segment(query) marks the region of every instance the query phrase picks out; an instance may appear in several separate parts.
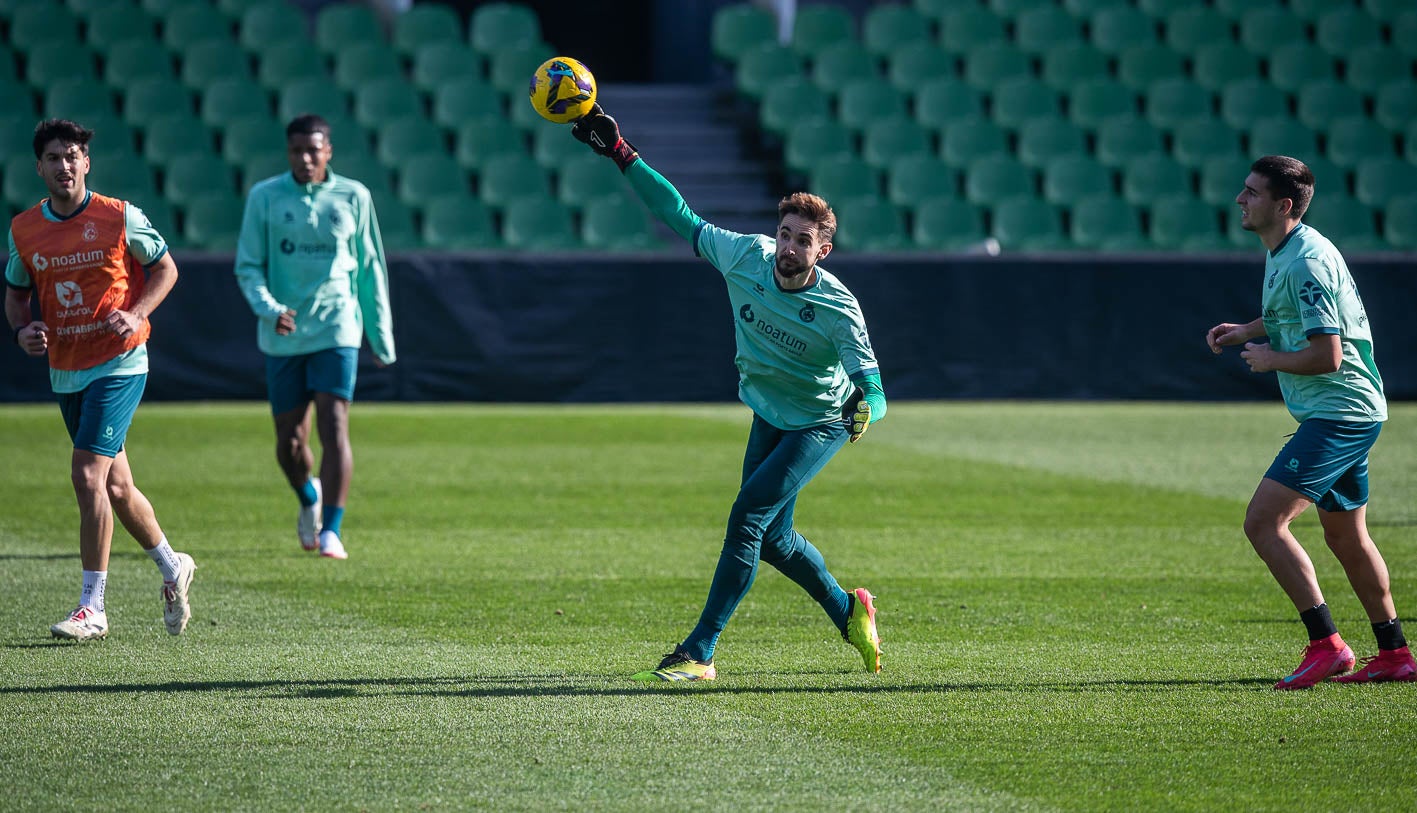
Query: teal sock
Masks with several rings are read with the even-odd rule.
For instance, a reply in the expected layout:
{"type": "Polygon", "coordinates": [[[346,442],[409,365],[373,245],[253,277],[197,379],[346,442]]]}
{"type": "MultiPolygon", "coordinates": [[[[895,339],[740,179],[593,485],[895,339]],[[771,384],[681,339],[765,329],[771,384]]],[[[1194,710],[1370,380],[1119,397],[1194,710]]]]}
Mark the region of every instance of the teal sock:
{"type": "Polygon", "coordinates": [[[325,505],[322,512],[322,530],[332,532],[338,536],[340,533],[340,527],[345,508],[325,505]]]}
{"type": "Polygon", "coordinates": [[[319,499],[312,480],[307,478],[306,482],[300,488],[295,489],[301,505],[305,507],[313,506],[319,499]]]}

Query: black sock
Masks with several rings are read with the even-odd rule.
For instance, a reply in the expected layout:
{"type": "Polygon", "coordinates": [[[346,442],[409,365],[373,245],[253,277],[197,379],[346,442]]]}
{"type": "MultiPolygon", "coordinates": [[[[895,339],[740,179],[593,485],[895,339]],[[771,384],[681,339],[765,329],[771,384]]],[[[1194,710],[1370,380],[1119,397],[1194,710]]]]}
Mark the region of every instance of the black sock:
{"type": "Polygon", "coordinates": [[[1391,650],[1403,648],[1408,644],[1403,636],[1400,619],[1393,619],[1388,621],[1371,624],[1380,650],[1391,650]]]}
{"type": "Polygon", "coordinates": [[[1323,603],[1300,613],[1300,617],[1307,629],[1310,641],[1318,641],[1337,633],[1337,629],[1332,619],[1327,604],[1323,603]]]}

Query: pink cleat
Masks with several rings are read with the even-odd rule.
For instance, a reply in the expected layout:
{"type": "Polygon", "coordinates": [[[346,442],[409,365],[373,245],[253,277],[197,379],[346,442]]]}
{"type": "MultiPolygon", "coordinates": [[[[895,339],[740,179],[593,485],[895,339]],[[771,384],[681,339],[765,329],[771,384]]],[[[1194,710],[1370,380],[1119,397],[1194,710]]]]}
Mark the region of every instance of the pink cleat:
{"type": "Polygon", "coordinates": [[[1273,686],[1278,690],[1293,690],[1310,688],[1332,676],[1340,675],[1348,671],[1354,666],[1355,660],[1353,652],[1344,642],[1337,632],[1327,638],[1316,641],[1311,641],[1304,651],[1304,657],[1299,667],[1291,674],[1285,677],[1273,686]]]}
{"type": "Polygon", "coordinates": [[[1407,645],[1395,650],[1380,650],[1377,656],[1362,659],[1362,667],[1353,673],[1332,678],[1333,682],[1346,683],[1390,682],[1408,682],[1417,681],[1417,664],[1407,645]]]}

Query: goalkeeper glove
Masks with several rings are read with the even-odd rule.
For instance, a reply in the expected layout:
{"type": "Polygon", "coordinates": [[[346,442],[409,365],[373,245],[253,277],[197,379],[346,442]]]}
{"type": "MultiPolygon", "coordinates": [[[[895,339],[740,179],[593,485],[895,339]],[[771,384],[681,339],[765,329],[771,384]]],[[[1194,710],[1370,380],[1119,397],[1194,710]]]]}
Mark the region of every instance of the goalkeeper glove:
{"type": "Polygon", "coordinates": [[[865,399],[863,390],[858,388],[843,407],[843,421],[849,429],[849,441],[854,444],[865,434],[871,422],[871,406],[865,399]]]}
{"type": "Polygon", "coordinates": [[[592,106],[591,112],[572,122],[571,133],[576,139],[586,144],[596,153],[613,159],[622,172],[639,158],[636,148],[620,135],[617,121],[605,113],[602,107],[598,103],[592,106]]]}

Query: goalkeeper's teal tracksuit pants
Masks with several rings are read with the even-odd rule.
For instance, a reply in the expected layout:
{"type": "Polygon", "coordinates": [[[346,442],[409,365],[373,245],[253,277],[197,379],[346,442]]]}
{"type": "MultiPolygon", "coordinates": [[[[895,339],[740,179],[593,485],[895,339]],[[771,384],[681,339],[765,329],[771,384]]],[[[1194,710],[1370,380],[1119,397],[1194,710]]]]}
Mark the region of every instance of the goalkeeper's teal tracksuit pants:
{"type": "Polygon", "coordinates": [[[681,646],[698,661],[711,661],[719,635],[754,581],[760,560],[766,561],[797,584],[822,606],[839,630],[845,630],[851,599],[828,571],[821,553],[792,527],[797,495],[847,441],[850,434],[844,424],[838,421],[802,430],[780,430],[755,415],[744,457],[742,483],[730,515],[725,540],[703,612],[697,626],[681,646]]]}

